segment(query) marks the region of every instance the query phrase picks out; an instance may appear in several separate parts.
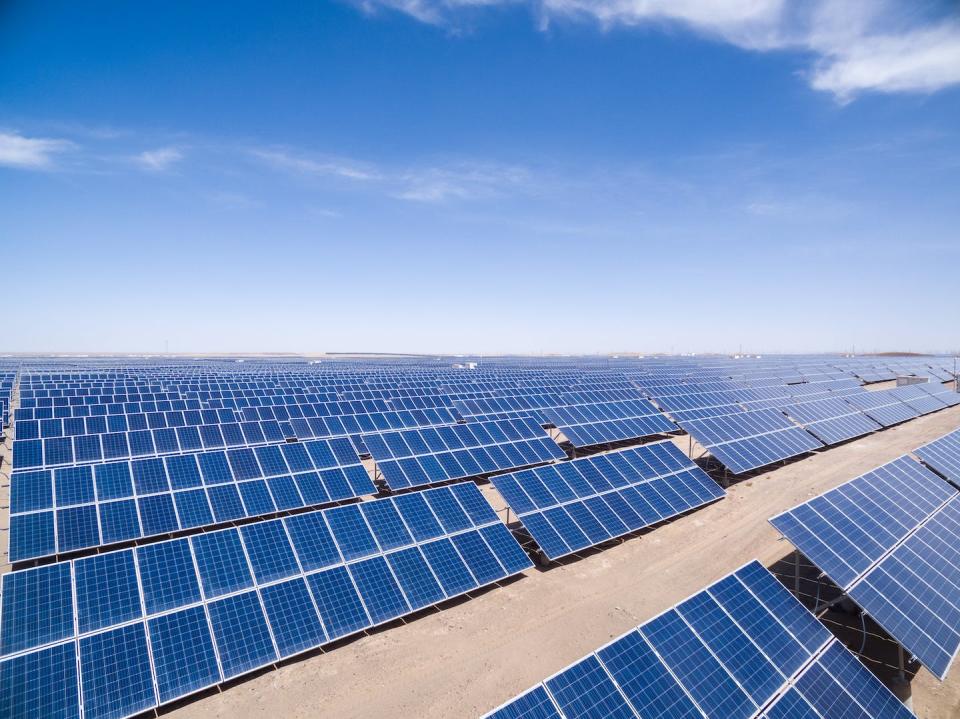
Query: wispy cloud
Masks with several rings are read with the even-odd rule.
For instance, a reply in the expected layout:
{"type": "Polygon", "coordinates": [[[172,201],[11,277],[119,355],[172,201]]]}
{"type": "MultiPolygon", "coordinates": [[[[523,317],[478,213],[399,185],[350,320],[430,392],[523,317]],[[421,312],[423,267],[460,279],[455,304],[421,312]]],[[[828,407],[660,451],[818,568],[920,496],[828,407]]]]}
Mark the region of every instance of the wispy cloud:
{"type": "Polygon", "coordinates": [[[300,148],[286,147],[282,149],[257,149],[249,151],[252,156],[274,169],[298,176],[311,177],[324,177],[362,185],[364,189],[371,189],[393,198],[407,201],[435,203],[454,200],[472,200],[503,196],[514,193],[528,184],[531,171],[521,166],[458,159],[442,162],[405,167],[388,166],[351,158],[321,156],[300,148]]]}
{"type": "Polygon", "coordinates": [[[432,167],[404,172],[398,178],[398,187],[391,194],[400,199],[418,202],[439,202],[452,199],[468,200],[483,199],[511,194],[528,186],[530,171],[520,166],[485,163],[461,163],[446,166],[432,167]]]}
{"type": "Polygon", "coordinates": [[[930,93],[960,83],[960,22],[954,12],[939,16],[918,10],[916,3],[896,0],[650,0],[360,0],[356,3],[367,12],[385,8],[405,13],[422,22],[456,28],[466,13],[475,12],[478,7],[525,3],[546,30],[555,22],[594,22],[605,28],[620,26],[681,25],[696,33],[753,51],[799,51],[813,58],[805,74],[812,88],[833,94],[842,104],[865,92],[901,93],[907,92],[930,93]]]}
{"type": "Polygon", "coordinates": [[[333,158],[321,158],[290,148],[282,149],[256,149],[250,150],[250,154],[255,158],[277,169],[304,175],[331,176],[360,181],[380,180],[381,174],[374,168],[355,161],[333,158]]]}
{"type": "Polygon", "coordinates": [[[184,157],[183,151],[175,147],[165,147],[157,149],[143,152],[136,156],[137,163],[144,169],[151,172],[162,172],[168,170],[174,165],[180,162],[184,157]]]}
{"type": "Polygon", "coordinates": [[[0,166],[32,170],[48,170],[54,168],[57,155],[74,148],[75,144],[67,140],[50,138],[26,137],[18,133],[0,131],[0,166]]]}

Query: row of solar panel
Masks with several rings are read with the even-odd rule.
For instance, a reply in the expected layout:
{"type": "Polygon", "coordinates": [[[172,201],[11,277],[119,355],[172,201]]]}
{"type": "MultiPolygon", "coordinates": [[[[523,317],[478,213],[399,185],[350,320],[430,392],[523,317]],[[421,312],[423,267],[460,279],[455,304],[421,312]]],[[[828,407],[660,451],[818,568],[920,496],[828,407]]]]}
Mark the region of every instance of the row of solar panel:
{"type": "Polygon", "coordinates": [[[442,426],[434,428],[415,429],[381,433],[364,438],[372,456],[377,461],[432,454],[477,447],[482,447],[524,440],[543,439],[546,435],[542,427],[531,419],[516,419],[442,426]]]}
{"type": "Polygon", "coordinates": [[[32,439],[142,430],[231,423],[236,424],[242,420],[233,410],[206,410],[196,410],[124,414],[115,414],[27,420],[17,414],[17,439],[32,439]]]}
{"type": "Polygon", "coordinates": [[[942,475],[955,486],[960,487],[960,430],[957,430],[917,449],[915,453],[923,462],[942,475]]]}
{"type": "Polygon", "coordinates": [[[829,398],[788,405],[782,408],[786,413],[822,442],[827,445],[835,444],[879,430],[882,426],[874,421],[851,405],[838,398],[829,398]]]}
{"type": "Polygon", "coordinates": [[[238,424],[239,414],[233,410],[208,410],[199,410],[160,412],[145,414],[118,414],[46,419],[23,419],[18,409],[16,421],[16,437],[22,440],[194,426],[198,427],[201,440],[209,446],[244,443],[249,444],[266,441],[277,441],[277,437],[288,438],[293,437],[304,438],[336,436],[430,425],[455,423],[459,420],[449,409],[408,410],[325,417],[287,417],[283,419],[245,419],[238,424]],[[206,425],[224,425],[219,429],[202,429],[206,425]]]}
{"type": "Polygon", "coordinates": [[[372,494],[377,491],[348,441],[337,439],[144,459],[46,470],[16,471],[11,476],[10,558],[12,562],[247,517],[372,494]]]}
{"type": "Polygon", "coordinates": [[[241,447],[284,442],[292,435],[292,431],[285,432],[277,422],[204,425],[162,429],[83,435],[42,439],[15,439],[13,446],[13,469],[54,466],[107,461],[126,458],[152,456],[226,447],[241,447]]]}
{"type": "Polygon", "coordinates": [[[566,456],[556,443],[548,439],[543,428],[532,419],[513,419],[418,429],[386,433],[363,435],[362,439],[386,482],[393,490],[478,475],[560,459],[566,456]]]}
{"type": "Polygon", "coordinates": [[[906,455],[771,519],[771,523],[865,611],[937,676],[943,678],[960,646],[960,553],[955,543],[960,531],[960,495],[954,487],[906,455]]]}
{"type": "Polygon", "coordinates": [[[376,491],[363,468],[351,467],[280,476],[188,490],[183,490],[24,514],[11,517],[8,557],[10,562],[18,562],[56,554],[60,554],[247,518],[255,518],[281,511],[315,506],[372,493],[376,491]]]}
{"type": "Polygon", "coordinates": [[[300,439],[306,439],[314,437],[333,437],[429,426],[457,424],[459,418],[451,411],[444,408],[439,409],[407,410],[393,412],[336,416],[321,418],[299,419],[291,419],[289,423],[295,436],[300,439]]]}
{"type": "Polygon", "coordinates": [[[724,491],[668,441],[494,477],[490,480],[546,556],[555,559],[657,523],[724,496],[724,491]]]}
{"type": "MultiPolygon", "coordinates": [[[[193,398],[155,402],[99,403],[88,401],[82,404],[56,405],[52,407],[20,407],[17,418],[23,420],[140,414],[164,414],[170,412],[212,411],[221,415],[220,421],[251,421],[275,419],[281,421],[297,418],[304,418],[432,409],[449,409],[447,400],[439,397],[435,401],[419,402],[411,399],[316,402],[301,401],[296,403],[260,406],[246,406],[241,409],[227,408],[211,408],[208,403],[193,398]]],[[[176,426],[183,423],[172,417],[167,420],[173,424],[155,426],[176,426]]],[[[205,419],[204,423],[216,422],[205,419]]]]}
{"type": "Polygon", "coordinates": [[[14,690],[0,695],[0,714],[7,716],[40,716],[54,708],[63,717],[80,716],[81,703],[84,719],[124,718],[228,679],[510,576],[531,566],[528,558],[471,483],[276,520],[9,574],[4,579],[0,653],[13,656],[0,662],[0,687],[14,690]]]}
{"type": "MultiPolygon", "coordinates": [[[[480,447],[475,447],[396,459],[378,460],[376,464],[384,480],[391,489],[396,490],[486,474],[563,459],[567,456],[554,441],[545,438],[512,441],[480,447]]],[[[371,435],[364,435],[364,441],[369,442],[371,435]]]]}
{"type": "Polygon", "coordinates": [[[625,719],[629,717],[744,719],[761,715],[773,719],[834,719],[841,716],[901,719],[913,715],[821,625],[770,573],[754,561],[678,605],[608,644],[488,715],[488,719],[625,719]]]}
{"type": "Polygon", "coordinates": [[[21,379],[19,407],[28,409],[70,407],[86,404],[99,405],[122,405],[134,403],[155,408],[147,411],[178,409],[197,409],[201,407],[194,398],[185,398],[174,392],[128,392],[109,394],[97,394],[66,396],[41,396],[42,390],[31,390],[25,387],[21,379]]]}
{"type": "Polygon", "coordinates": [[[636,400],[645,401],[641,392],[635,389],[612,391],[557,393],[548,392],[542,393],[533,393],[529,389],[523,390],[515,389],[498,391],[496,396],[477,396],[470,399],[455,399],[453,405],[463,416],[478,416],[482,415],[528,413],[539,417],[545,409],[569,407],[582,405],[636,400]]]}
{"type": "MultiPolygon", "coordinates": [[[[696,419],[676,418],[680,425],[709,450],[718,460],[735,473],[741,473],[831,444],[857,437],[885,426],[917,416],[917,412],[892,393],[885,393],[864,393],[838,398],[818,399],[771,408],[696,419]],[[786,414],[804,427],[803,431],[790,421],[786,414]]],[[[923,390],[924,385],[915,385],[915,391],[930,401],[929,411],[946,407],[947,403],[935,398],[930,392],[940,392],[934,387],[923,390]]]]}
{"type": "Polygon", "coordinates": [[[574,425],[561,423],[558,417],[551,417],[550,421],[561,430],[566,438],[573,446],[578,448],[601,444],[641,438],[675,431],[679,429],[663,415],[595,422],[574,425]]]}

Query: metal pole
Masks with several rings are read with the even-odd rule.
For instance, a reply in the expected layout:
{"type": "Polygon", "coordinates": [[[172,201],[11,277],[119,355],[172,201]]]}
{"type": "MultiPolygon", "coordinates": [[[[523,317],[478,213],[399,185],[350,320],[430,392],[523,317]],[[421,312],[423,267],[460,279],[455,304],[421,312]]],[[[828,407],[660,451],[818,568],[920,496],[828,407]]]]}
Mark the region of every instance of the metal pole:
{"type": "Polygon", "coordinates": [[[796,549],[794,553],[795,557],[794,589],[795,596],[799,599],[800,597],[800,551],[796,549]]]}

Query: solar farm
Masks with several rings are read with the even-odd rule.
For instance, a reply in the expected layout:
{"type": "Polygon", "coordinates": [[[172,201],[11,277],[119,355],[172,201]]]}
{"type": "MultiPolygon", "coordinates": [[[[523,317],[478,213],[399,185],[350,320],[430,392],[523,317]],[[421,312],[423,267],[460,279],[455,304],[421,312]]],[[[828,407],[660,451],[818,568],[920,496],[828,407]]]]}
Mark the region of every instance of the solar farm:
{"type": "Polygon", "coordinates": [[[948,717],[960,715],[960,676],[953,666],[960,644],[960,404],[954,358],[933,356],[371,357],[8,357],[0,360],[4,572],[0,576],[0,718],[115,719],[144,716],[488,717],[498,719],[703,717],[718,718],[948,717]]]}

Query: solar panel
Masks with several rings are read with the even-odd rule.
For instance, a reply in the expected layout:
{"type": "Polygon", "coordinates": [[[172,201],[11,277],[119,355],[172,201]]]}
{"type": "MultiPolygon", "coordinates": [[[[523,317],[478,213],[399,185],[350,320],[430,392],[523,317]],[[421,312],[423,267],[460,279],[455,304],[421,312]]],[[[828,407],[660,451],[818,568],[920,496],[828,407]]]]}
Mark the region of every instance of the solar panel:
{"type": "Polygon", "coordinates": [[[376,493],[374,485],[349,440],[336,438],[270,446],[207,452],[89,465],[12,472],[11,478],[10,562],[121,542],[297,508],[314,506],[376,493]]]}
{"type": "Polygon", "coordinates": [[[960,430],[957,430],[919,448],[914,452],[924,463],[945,477],[956,486],[960,487],[960,430]]]}
{"type": "Polygon", "coordinates": [[[750,717],[806,717],[833,719],[838,716],[858,716],[897,719],[914,716],[819,623],[768,571],[754,561],[594,652],[486,716],[487,719],[644,717],[649,718],[716,717],[720,719],[746,719],[750,717]]]}
{"type": "Polygon", "coordinates": [[[870,433],[880,429],[882,426],[840,398],[827,398],[785,405],[781,409],[826,445],[831,445],[870,433]]]}
{"type": "Polygon", "coordinates": [[[939,382],[929,382],[915,385],[921,390],[929,394],[948,406],[955,406],[960,404],[960,394],[954,389],[939,382]]]}
{"type": "Polygon", "coordinates": [[[541,426],[533,419],[512,419],[364,435],[362,437],[387,485],[394,490],[487,474],[492,472],[543,463],[567,457],[556,443],[549,439],[541,426]]]}
{"type": "Polygon", "coordinates": [[[845,587],[918,526],[956,492],[945,482],[908,457],[904,456],[852,480],[809,501],[770,519],[775,528],[829,576],[839,587],[845,587]]]}
{"type": "Polygon", "coordinates": [[[960,529],[960,497],[956,489],[908,457],[902,457],[769,520],[773,525],[881,626],[938,677],[944,677],[960,645],[960,556],[955,539],[960,529]]]}
{"type": "Polygon", "coordinates": [[[640,447],[492,477],[491,481],[547,557],[556,559],[616,537],[625,535],[723,497],[726,493],[669,440],[640,447]]]}
{"type": "Polygon", "coordinates": [[[872,392],[866,391],[861,393],[845,396],[844,399],[869,417],[885,427],[891,426],[917,417],[920,413],[900,400],[888,390],[883,390],[872,392]]]}
{"type": "Polygon", "coordinates": [[[781,412],[771,409],[762,409],[719,417],[680,421],[680,425],[725,466],[736,474],[741,473],[820,448],[824,445],[813,436],[787,419],[781,412]]]}
{"type": "Polygon", "coordinates": [[[897,398],[922,415],[937,411],[947,406],[945,402],[941,401],[937,395],[934,395],[923,389],[921,384],[914,384],[897,387],[888,391],[890,395],[897,398]]]}
{"type": "Polygon", "coordinates": [[[561,431],[575,447],[580,447],[645,437],[675,431],[677,427],[646,399],[580,405],[545,409],[542,415],[561,431]]]}
{"type": "Polygon", "coordinates": [[[472,482],[291,516],[4,574],[0,620],[0,687],[14,687],[0,696],[0,715],[11,716],[36,708],[66,717],[127,717],[252,670],[511,576],[533,565],[472,482]]]}

